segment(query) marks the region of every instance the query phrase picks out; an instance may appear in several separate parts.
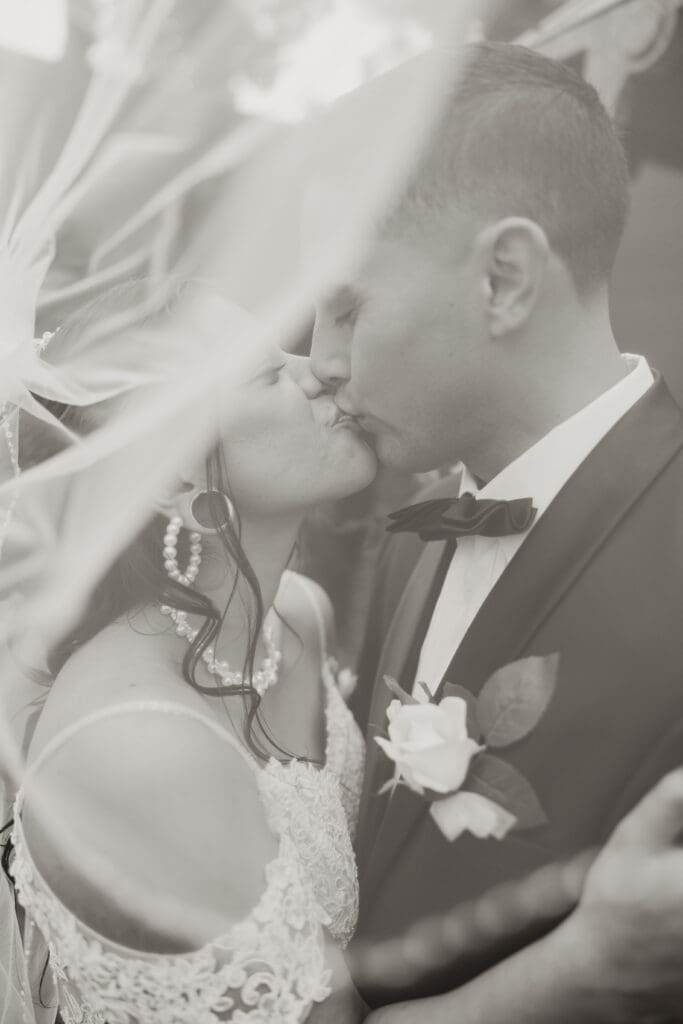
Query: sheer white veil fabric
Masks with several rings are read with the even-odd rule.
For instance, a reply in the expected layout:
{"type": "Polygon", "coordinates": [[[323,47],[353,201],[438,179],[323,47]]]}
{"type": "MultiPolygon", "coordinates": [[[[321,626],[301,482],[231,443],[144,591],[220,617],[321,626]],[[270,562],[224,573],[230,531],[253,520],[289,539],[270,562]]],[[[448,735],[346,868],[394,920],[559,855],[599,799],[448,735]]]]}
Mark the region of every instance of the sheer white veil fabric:
{"type": "MultiPolygon", "coordinates": [[[[184,199],[198,182],[231,166],[235,124],[228,90],[201,78],[217,69],[225,5],[200,3],[206,22],[196,22],[197,42],[182,49],[182,35],[176,43],[180,66],[170,76],[161,60],[168,45],[171,7],[179,18],[193,15],[193,5],[125,0],[117,4],[73,4],[69,12],[60,4],[33,5],[33,21],[19,12],[2,12],[0,78],[2,145],[0,156],[0,482],[0,751],[0,825],[9,822],[16,787],[23,774],[25,725],[39,690],[33,680],[48,636],[59,635],[37,609],[62,605],[49,581],[67,577],[58,566],[73,550],[80,523],[98,511],[92,506],[73,513],[89,490],[87,467],[95,468],[99,458],[112,462],[134,443],[131,430],[127,442],[114,425],[82,450],[42,400],[85,405],[132,390],[142,381],[173,376],[173,355],[158,351],[143,368],[138,358],[127,361],[122,348],[92,357],[86,344],[47,362],[44,338],[33,338],[40,321],[56,325],[65,307],[135,273],[149,276],[149,307],[159,303],[168,277],[184,199]],[[30,432],[43,456],[33,479],[20,468],[21,432],[30,432]],[[40,36],[51,25],[53,48],[40,36]],[[202,98],[195,107],[190,82],[202,98]],[[185,90],[185,108],[173,101],[185,90]],[[65,533],[58,524],[65,513],[65,533]],[[213,59],[206,51],[212,39],[213,59]]],[[[0,1022],[50,1022],[56,1014],[56,999],[43,938],[35,928],[20,929],[12,888],[4,872],[0,873],[0,1022]]],[[[77,611],[78,583],[63,604],[77,611]]],[[[141,311],[130,309],[127,316],[133,325],[141,311]]],[[[237,138],[239,158],[244,157],[244,142],[237,138]]]]}
{"type": "MultiPolygon", "coordinates": [[[[239,408],[242,382],[254,371],[263,343],[290,344],[307,329],[312,293],[357,254],[366,230],[407,172],[438,112],[442,85],[456,77],[459,61],[452,55],[370,83],[368,90],[329,107],[329,96],[312,95],[306,118],[292,128],[238,110],[245,77],[273,83],[305,34],[295,18],[307,4],[283,2],[280,22],[261,4],[256,31],[249,3],[220,0],[75,0],[70,5],[47,0],[40,34],[26,18],[5,26],[0,8],[0,443],[0,824],[6,824],[25,769],[26,730],[46,691],[46,651],[78,618],[97,579],[148,519],[154,499],[188,459],[199,457],[239,408]],[[131,277],[144,278],[140,301],[96,322],[72,337],[58,329],[68,312],[131,277]],[[296,260],[303,195],[310,205],[322,201],[328,220],[306,260],[296,260]],[[59,407],[97,404],[105,410],[86,437],[76,436],[60,420],[59,407]],[[200,281],[177,295],[178,277],[200,281]]],[[[49,974],[42,979],[47,953],[39,935],[21,937],[11,886],[3,871],[0,875],[0,1024],[53,1021],[56,1012],[49,974]]],[[[373,68],[382,71],[431,39],[463,42],[468,36],[473,4],[431,3],[421,31],[401,38],[373,68]]],[[[116,889],[130,911],[183,923],[191,940],[193,907],[153,907],[130,879],[116,879],[116,889]]],[[[75,858],[93,879],[115,878],[112,868],[80,848],[75,858]]],[[[74,841],[45,804],[40,810],[62,844],[74,841]]]]}

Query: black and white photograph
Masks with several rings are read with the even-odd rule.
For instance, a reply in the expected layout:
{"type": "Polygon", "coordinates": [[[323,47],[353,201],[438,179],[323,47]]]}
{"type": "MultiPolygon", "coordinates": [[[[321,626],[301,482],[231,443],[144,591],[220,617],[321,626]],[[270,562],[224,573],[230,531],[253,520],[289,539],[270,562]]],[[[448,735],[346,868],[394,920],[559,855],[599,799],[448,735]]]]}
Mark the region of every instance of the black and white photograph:
{"type": "Polygon", "coordinates": [[[682,1024],[683,987],[683,0],[0,0],[0,1024],[682,1024]]]}

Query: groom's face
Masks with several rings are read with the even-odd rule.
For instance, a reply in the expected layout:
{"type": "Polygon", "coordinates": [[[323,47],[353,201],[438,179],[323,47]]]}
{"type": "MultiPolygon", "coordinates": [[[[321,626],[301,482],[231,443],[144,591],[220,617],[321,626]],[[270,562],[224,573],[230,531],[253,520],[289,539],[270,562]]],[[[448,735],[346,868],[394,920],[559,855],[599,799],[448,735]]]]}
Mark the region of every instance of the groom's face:
{"type": "Polygon", "coordinates": [[[468,432],[475,427],[484,382],[481,339],[482,321],[476,298],[477,276],[465,248],[459,255],[441,250],[424,238],[377,241],[359,271],[329,288],[317,304],[311,356],[312,371],[335,392],[339,407],[357,417],[373,444],[381,463],[401,470],[422,471],[456,461],[467,448],[468,432]]]}

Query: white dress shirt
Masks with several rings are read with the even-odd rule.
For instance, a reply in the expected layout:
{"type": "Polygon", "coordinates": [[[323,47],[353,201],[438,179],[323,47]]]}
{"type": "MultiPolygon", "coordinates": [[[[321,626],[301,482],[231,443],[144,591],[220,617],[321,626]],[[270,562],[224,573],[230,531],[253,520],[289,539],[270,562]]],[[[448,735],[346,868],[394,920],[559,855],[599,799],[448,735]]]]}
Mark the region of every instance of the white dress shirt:
{"type": "Polygon", "coordinates": [[[654,378],[643,356],[623,355],[630,369],[627,375],[591,403],[553,429],[480,489],[466,468],[461,479],[460,494],[468,491],[482,499],[511,499],[531,497],[537,512],[533,525],[524,533],[498,538],[475,536],[458,538],[457,548],[446,575],[421,651],[415,681],[425,682],[431,692],[435,691],[474,618],[508,564],[564,485],[605,435],[652,385],[654,378]]]}

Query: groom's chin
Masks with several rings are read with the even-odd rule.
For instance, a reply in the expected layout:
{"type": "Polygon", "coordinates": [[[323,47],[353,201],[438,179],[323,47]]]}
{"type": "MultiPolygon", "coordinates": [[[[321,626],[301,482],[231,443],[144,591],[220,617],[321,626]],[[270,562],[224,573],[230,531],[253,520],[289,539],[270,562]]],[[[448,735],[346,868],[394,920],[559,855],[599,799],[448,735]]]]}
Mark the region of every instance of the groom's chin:
{"type": "Polygon", "coordinates": [[[416,474],[439,468],[441,464],[433,459],[433,453],[419,450],[408,442],[395,436],[384,435],[373,438],[374,450],[381,468],[393,473],[402,474],[416,474]]]}

